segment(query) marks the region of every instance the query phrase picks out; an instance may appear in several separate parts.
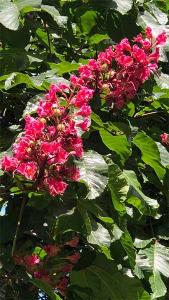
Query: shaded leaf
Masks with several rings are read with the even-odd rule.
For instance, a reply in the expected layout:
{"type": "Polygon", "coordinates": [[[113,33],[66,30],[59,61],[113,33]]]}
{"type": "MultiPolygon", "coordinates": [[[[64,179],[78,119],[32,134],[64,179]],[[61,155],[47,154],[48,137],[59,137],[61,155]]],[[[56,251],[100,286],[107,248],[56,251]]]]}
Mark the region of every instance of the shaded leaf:
{"type": "Polygon", "coordinates": [[[125,177],[120,169],[117,165],[112,163],[109,167],[109,188],[111,192],[112,200],[114,206],[116,210],[117,210],[124,213],[126,210],[125,205],[122,203],[127,199],[127,195],[129,190],[129,186],[125,177]]]}

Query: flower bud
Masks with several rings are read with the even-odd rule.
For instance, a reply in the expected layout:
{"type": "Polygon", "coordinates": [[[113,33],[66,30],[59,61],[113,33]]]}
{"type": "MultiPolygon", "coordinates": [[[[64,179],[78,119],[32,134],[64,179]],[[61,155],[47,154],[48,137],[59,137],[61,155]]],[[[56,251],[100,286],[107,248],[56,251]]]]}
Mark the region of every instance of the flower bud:
{"type": "Polygon", "coordinates": [[[28,148],[27,149],[27,153],[31,153],[32,149],[30,147],[28,148]]]}
{"type": "Polygon", "coordinates": [[[54,109],[53,110],[53,111],[56,117],[57,115],[58,117],[62,115],[62,113],[60,109],[56,108],[54,109]]]}
{"type": "Polygon", "coordinates": [[[65,125],[61,123],[61,124],[58,125],[57,128],[58,131],[64,131],[65,129],[65,125]]]}
{"type": "Polygon", "coordinates": [[[45,118],[40,118],[40,121],[45,124],[47,122],[45,118]]]}

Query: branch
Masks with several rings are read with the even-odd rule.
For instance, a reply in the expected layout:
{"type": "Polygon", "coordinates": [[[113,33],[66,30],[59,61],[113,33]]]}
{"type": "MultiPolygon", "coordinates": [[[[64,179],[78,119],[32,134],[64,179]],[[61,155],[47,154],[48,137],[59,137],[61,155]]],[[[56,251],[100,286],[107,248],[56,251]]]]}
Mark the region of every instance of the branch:
{"type": "Polygon", "coordinates": [[[22,200],[20,211],[18,220],[15,234],[14,238],[11,252],[11,256],[13,256],[15,251],[16,243],[17,239],[20,226],[23,213],[24,208],[26,201],[24,197],[22,200]]]}

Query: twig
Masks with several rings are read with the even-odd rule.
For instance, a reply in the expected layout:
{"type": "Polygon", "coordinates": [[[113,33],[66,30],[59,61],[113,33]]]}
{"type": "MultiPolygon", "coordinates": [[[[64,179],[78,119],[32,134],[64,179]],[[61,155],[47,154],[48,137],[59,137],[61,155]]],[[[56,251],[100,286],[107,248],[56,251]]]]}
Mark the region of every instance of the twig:
{"type": "Polygon", "coordinates": [[[20,211],[18,220],[16,228],[16,230],[14,238],[11,252],[11,256],[13,256],[15,251],[16,243],[17,239],[20,226],[23,213],[24,208],[26,201],[24,197],[22,200],[20,211]]]}
{"type": "Polygon", "coordinates": [[[47,25],[47,23],[43,20],[45,30],[47,34],[48,44],[50,56],[52,54],[51,50],[51,46],[50,37],[47,25]]]}
{"type": "Polygon", "coordinates": [[[134,118],[139,118],[149,116],[160,113],[157,111],[152,111],[154,112],[150,112],[143,114],[145,115],[139,115],[139,113],[136,113],[134,116],[134,118]]]}

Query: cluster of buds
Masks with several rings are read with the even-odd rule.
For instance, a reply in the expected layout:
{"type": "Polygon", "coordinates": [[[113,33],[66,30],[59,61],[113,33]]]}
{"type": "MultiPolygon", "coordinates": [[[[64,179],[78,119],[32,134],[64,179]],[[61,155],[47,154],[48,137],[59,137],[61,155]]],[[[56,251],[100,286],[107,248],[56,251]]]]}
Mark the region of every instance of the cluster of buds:
{"type": "Polygon", "coordinates": [[[40,100],[35,117],[28,115],[25,118],[25,127],[23,133],[16,141],[13,146],[13,156],[4,156],[1,161],[1,167],[4,171],[23,176],[26,179],[33,181],[33,188],[42,191],[48,191],[53,196],[62,195],[66,189],[69,181],[77,181],[80,175],[78,170],[75,165],[72,158],[81,158],[83,155],[83,145],[81,137],[81,134],[86,131],[90,125],[90,119],[91,109],[88,103],[93,98],[93,91],[87,87],[61,84],[59,85],[51,85],[49,92],[46,94],[45,99],[40,100]]]}
{"type": "Polygon", "coordinates": [[[156,71],[158,67],[159,51],[159,47],[165,43],[167,38],[166,33],[160,33],[157,37],[153,37],[152,30],[148,27],[145,32],[145,37],[141,34],[134,38],[131,44],[127,38],[125,38],[118,44],[112,47],[107,48],[104,52],[99,53],[98,58],[89,60],[89,64],[79,67],[79,77],[72,75],[71,80],[72,83],[78,86],[82,85],[92,89],[102,95],[110,107],[114,107],[116,109],[121,109],[125,103],[134,98],[140,87],[150,76],[150,75],[156,71]]]}
{"type": "Polygon", "coordinates": [[[62,296],[66,296],[66,291],[69,284],[69,276],[74,266],[80,258],[80,252],[76,249],[79,243],[79,237],[76,236],[71,240],[62,245],[61,244],[57,245],[52,244],[50,245],[46,245],[43,247],[38,247],[38,255],[37,252],[30,255],[20,255],[18,254],[14,256],[14,260],[16,265],[24,266],[27,272],[32,275],[32,277],[43,281],[49,284],[52,288],[57,290],[62,296]],[[51,270],[49,267],[49,262],[51,262],[53,261],[51,270]],[[41,254],[43,250],[43,256],[41,254]],[[57,263],[55,262],[57,257],[57,263]]]}

